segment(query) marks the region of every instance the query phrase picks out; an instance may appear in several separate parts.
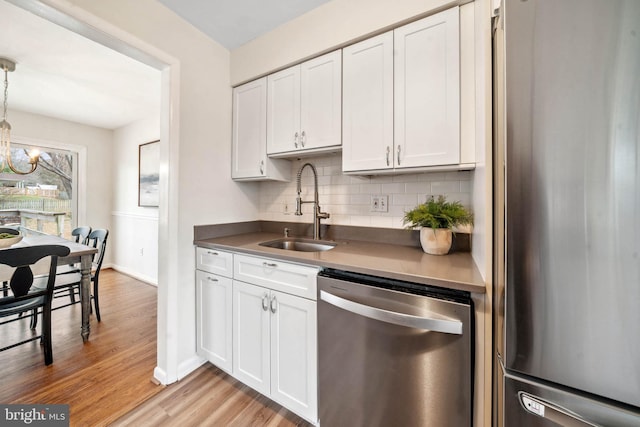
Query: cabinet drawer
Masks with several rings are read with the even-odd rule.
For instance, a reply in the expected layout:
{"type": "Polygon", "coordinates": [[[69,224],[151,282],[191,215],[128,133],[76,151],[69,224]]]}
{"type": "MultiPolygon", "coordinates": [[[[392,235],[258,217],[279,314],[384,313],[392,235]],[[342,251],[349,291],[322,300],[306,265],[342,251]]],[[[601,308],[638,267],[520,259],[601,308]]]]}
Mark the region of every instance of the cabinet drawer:
{"type": "Polygon", "coordinates": [[[234,278],[238,280],[294,295],[300,296],[309,299],[316,300],[316,277],[319,269],[315,267],[305,266],[266,258],[254,257],[236,254],[234,258],[234,278]]]}
{"type": "Polygon", "coordinates": [[[212,249],[197,247],[196,250],[196,268],[199,270],[217,274],[225,277],[232,278],[233,276],[233,253],[222,251],[216,249],[212,249]]]}

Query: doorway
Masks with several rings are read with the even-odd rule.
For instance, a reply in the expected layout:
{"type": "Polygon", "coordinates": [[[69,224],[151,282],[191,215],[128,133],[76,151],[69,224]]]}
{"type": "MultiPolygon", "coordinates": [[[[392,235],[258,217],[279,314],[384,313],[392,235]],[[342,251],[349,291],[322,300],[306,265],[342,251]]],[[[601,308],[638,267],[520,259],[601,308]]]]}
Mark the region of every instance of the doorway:
{"type": "Polygon", "coordinates": [[[179,150],[178,123],[180,114],[170,114],[178,110],[179,102],[179,61],[170,55],[80,8],[71,4],[56,2],[54,7],[49,5],[55,2],[35,0],[9,0],[9,2],[80,35],[161,71],[160,153],[160,189],[158,213],[158,328],[157,365],[154,371],[154,378],[162,384],[168,384],[178,380],[178,335],[176,319],[179,311],[178,301],[176,297],[179,280],[178,269],[171,260],[178,260],[178,203],[179,199],[177,165],[179,150]]]}

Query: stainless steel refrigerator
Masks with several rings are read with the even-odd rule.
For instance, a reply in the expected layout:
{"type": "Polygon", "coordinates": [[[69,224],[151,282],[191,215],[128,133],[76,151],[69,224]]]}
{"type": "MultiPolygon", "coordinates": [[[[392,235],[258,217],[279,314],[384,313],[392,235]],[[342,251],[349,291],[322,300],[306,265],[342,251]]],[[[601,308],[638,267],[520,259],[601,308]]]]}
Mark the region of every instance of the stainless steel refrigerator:
{"type": "Polygon", "coordinates": [[[499,373],[500,423],[508,427],[569,425],[640,426],[640,0],[503,0],[494,43],[495,51],[498,146],[505,156],[498,156],[498,177],[504,172],[504,200],[504,238],[496,247],[503,247],[503,284],[497,288],[498,309],[502,314],[496,345],[499,373]]]}

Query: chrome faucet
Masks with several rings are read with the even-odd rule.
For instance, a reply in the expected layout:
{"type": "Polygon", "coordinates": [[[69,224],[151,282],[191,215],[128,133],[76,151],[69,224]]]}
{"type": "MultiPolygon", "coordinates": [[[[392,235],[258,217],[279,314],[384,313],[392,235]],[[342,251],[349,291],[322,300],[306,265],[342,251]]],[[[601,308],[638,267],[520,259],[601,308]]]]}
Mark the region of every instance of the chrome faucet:
{"type": "Polygon", "coordinates": [[[317,240],[320,239],[320,219],[326,219],[330,217],[329,213],[322,212],[318,202],[319,198],[318,191],[318,180],[316,168],[310,163],[306,163],[302,165],[297,174],[297,187],[296,210],[295,215],[302,216],[302,203],[314,203],[314,230],[313,239],[317,240]],[[304,201],[301,197],[301,177],[303,170],[307,166],[311,168],[314,179],[314,201],[304,201]]]}

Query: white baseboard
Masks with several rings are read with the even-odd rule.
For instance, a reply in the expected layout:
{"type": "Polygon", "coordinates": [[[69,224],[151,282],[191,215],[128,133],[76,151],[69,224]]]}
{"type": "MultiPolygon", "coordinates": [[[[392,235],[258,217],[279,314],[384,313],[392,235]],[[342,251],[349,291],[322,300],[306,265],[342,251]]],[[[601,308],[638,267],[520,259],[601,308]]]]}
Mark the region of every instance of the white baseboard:
{"type": "Polygon", "coordinates": [[[167,385],[175,382],[180,380],[188,375],[207,362],[207,360],[195,355],[179,364],[178,369],[178,373],[177,378],[169,378],[166,373],[163,369],[157,366],[154,369],[154,379],[158,381],[161,385],[167,385]]]}
{"type": "MultiPolygon", "coordinates": [[[[166,372],[162,369],[156,366],[154,369],[154,377],[159,383],[163,385],[167,385],[170,383],[167,376],[166,372]]],[[[172,381],[170,382],[175,382],[176,380],[172,381]]]]}
{"type": "Polygon", "coordinates": [[[195,355],[190,358],[186,360],[179,364],[178,369],[178,380],[180,380],[207,362],[207,360],[198,356],[199,355],[195,355]]]}
{"type": "Polygon", "coordinates": [[[122,273],[132,277],[136,279],[157,287],[157,280],[148,276],[139,273],[135,271],[125,267],[115,264],[111,264],[107,266],[103,266],[103,268],[111,268],[122,273]]]}

